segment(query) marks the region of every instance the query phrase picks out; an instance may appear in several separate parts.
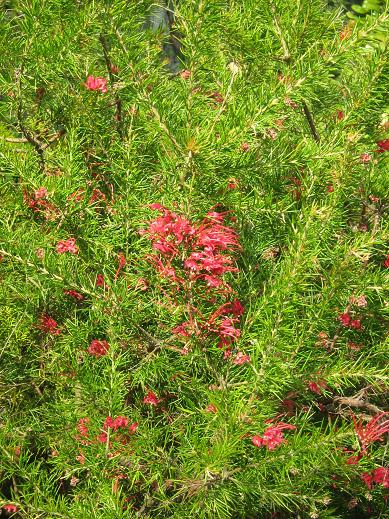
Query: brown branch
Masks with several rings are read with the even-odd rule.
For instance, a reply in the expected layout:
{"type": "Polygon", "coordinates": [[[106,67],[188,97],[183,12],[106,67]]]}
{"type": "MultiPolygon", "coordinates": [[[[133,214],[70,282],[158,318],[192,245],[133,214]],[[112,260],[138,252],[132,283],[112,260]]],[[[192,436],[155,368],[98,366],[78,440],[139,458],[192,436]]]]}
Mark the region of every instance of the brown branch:
{"type": "Polygon", "coordinates": [[[385,412],[378,407],[368,401],[367,396],[368,391],[369,387],[361,389],[358,393],[351,397],[335,397],[332,402],[341,406],[347,406],[352,408],[363,409],[374,415],[385,412]]]}
{"type": "Polygon", "coordinates": [[[11,143],[27,143],[28,141],[28,139],[24,137],[20,138],[4,138],[5,141],[11,143]]]}
{"type": "MultiPolygon", "coordinates": [[[[112,86],[116,81],[116,73],[113,72],[113,64],[110,59],[108,49],[108,45],[105,37],[101,33],[99,38],[103,51],[104,58],[110,81],[112,86]]],[[[123,126],[122,105],[122,101],[117,93],[115,96],[115,104],[116,108],[115,113],[116,127],[120,138],[123,138],[123,126]]]]}
{"type": "Polygon", "coordinates": [[[320,142],[320,137],[316,129],[314,122],[313,117],[305,101],[302,102],[302,103],[304,114],[307,120],[313,137],[316,142],[320,142]]]}

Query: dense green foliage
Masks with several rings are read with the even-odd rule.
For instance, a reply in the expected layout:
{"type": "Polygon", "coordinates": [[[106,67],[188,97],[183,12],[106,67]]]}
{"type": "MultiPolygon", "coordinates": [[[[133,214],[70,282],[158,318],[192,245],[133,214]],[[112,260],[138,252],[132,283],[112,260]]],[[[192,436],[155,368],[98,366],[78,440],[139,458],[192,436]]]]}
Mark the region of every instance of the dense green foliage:
{"type": "Polygon", "coordinates": [[[167,13],[149,1],[14,0],[1,2],[0,35],[0,392],[0,505],[15,504],[20,518],[239,518],[296,517],[304,518],[385,517],[384,484],[373,483],[370,490],[360,476],[384,465],[384,437],[371,443],[357,464],[346,461],[362,451],[352,418],[354,413],[364,423],[385,408],[387,351],[389,227],[387,221],[389,183],[387,154],[376,143],[389,137],[387,41],[389,16],[386,2],[377,2],[371,9],[348,11],[321,0],[179,0],[167,13]],[[181,354],[182,343],[172,332],[184,310],[148,259],[152,251],[150,240],[141,232],[157,215],[148,205],[156,202],[197,223],[210,211],[229,211],[242,248],[235,253],[238,271],[228,273],[228,282],[245,308],[236,347],[251,359],[242,365],[224,359],[216,338],[189,339],[189,354],[181,354]],[[140,425],[126,440],[96,441],[106,417],[124,416],[140,425]],[[273,418],[297,428],[284,431],[284,441],[274,450],[254,445],[251,437],[262,434],[273,418]],[[109,351],[98,358],[87,351],[92,340],[108,341],[109,351]],[[89,76],[108,78],[107,92],[85,88],[89,76]],[[79,253],[58,253],[58,242],[74,237],[79,253]],[[143,402],[148,390],[158,396],[157,406],[143,402]],[[55,320],[57,327],[41,324],[44,314],[55,320]],[[352,316],[353,326],[338,318],[345,314],[352,316]],[[89,436],[79,433],[85,417],[89,436]],[[79,300],[63,290],[76,290],[79,300]]]}

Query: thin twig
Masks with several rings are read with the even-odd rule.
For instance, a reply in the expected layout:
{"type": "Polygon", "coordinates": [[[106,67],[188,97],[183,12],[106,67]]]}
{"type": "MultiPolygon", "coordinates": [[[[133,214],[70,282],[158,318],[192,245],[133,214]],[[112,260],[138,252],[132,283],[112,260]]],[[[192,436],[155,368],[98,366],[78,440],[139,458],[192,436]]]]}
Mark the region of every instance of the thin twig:
{"type": "Polygon", "coordinates": [[[284,55],[282,59],[287,63],[289,62],[291,58],[289,50],[286,42],[283,36],[282,31],[277,19],[275,7],[272,3],[270,6],[273,16],[273,20],[275,29],[278,36],[279,36],[284,55]]]}
{"type": "Polygon", "coordinates": [[[316,129],[314,122],[313,117],[305,101],[302,102],[302,103],[304,114],[307,120],[313,137],[316,142],[320,142],[320,137],[316,129]]]}

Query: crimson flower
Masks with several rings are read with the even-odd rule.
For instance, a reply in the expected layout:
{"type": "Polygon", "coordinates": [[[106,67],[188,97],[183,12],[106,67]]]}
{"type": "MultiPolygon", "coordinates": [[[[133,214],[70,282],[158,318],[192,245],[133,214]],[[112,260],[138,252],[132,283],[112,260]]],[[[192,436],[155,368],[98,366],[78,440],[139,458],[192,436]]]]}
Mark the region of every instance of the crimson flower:
{"type": "Polygon", "coordinates": [[[268,427],[264,432],[262,436],[263,437],[256,435],[252,437],[252,442],[255,446],[260,447],[264,446],[268,448],[268,450],[273,450],[284,441],[283,430],[296,430],[295,426],[281,422],[274,426],[268,427]]]}
{"type": "Polygon", "coordinates": [[[51,317],[47,314],[42,314],[40,318],[40,322],[38,326],[39,329],[48,334],[55,335],[59,335],[60,333],[60,329],[59,329],[56,321],[51,317]]]}
{"type": "Polygon", "coordinates": [[[48,192],[46,188],[44,187],[40,187],[39,189],[34,192],[35,199],[40,199],[45,198],[48,196],[48,192]]]}
{"type": "Polygon", "coordinates": [[[361,446],[363,454],[367,452],[366,449],[369,445],[375,441],[381,440],[384,434],[389,433],[389,419],[386,419],[387,415],[389,415],[389,412],[382,412],[371,418],[369,422],[364,426],[363,426],[361,417],[357,423],[356,418],[353,414],[353,419],[355,431],[361,446]]]}
{"type": "Polygon", "coordinates": [[[9,503],[11,504],[6,504],[2,506],[2,509],[9,513],[16,513],[18,511],[18,507],[16,505],[9,503]]]}
{"type": "Polygon", "coordinates": [[[158,398],[155,393],[149,390],[148,389],[147,395],[144,397],[143,402],[143,403],[148,404],[155,406],[157,406],[160,400],[158,398]]]}
{"type": "Polygon", "coordinates": [[[96,357],[100,357],[105,355],[108,351],[110,346],[106,340],[100,340],[94,339],[96,340],[92,340],[88,348],[88,352],[92,355],[96,357]]]}
{"type": "Polygon", "coordinates": [[[209,413],[215,413],[215,415],[218,411],[215,405],[214,404],[210,404],[206,407],[205,411],[209,413]]]}
{"type": "Polygon", "coordinates": [[[120,273],[120,272],[126,264],[127,262],[125,257],[123,253],[119,253],[118,256],[118,266],[117,270],[115,274],[115,280],[117,279],[120,273]]]}
{"type": "Polygon", "coordinates": [[[384,267],[389,268],[389,253],[386,257],[386,258],[383,263],[384,267]]]}
{"type": "Polygon", "coordinates": [[[85,83],[85,87],[89,90],[101,91],[103,93],[107,93],[107,79],[102,77],[94,77],[93,75],[89,75],[85,83]]]}
{"type": "Polygon", "coordinates": [[[64,253],[69,252],[72,254],[78,254],[78,247],[76,246],[76,242],[75,238],[70,238],[66,240],[61,240],[57,243],[56,248],[57,253],[64,253]]]}

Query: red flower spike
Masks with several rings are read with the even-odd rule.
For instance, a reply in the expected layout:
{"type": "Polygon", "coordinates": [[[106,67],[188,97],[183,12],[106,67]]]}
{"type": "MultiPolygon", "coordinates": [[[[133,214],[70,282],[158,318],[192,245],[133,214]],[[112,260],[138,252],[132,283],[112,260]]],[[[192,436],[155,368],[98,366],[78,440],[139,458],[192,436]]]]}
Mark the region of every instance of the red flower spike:
{"type": "Polygon", "coordinates": [[[386,257],[386,258],[383,263],[384,267],[389,268],[389,253],[386,257]]]}
{"type": "Polygon", "coordinates": [[[382,412],[373,417],[368,423],[364,426],[361,418],[357,423],[355,415],[353,415],[353,419],[355,431],[361,446],[362,452],[365,453],[367,452],[366,448],[375,441],[381,440],[384,435],[389,432],[389,419],[383,419],[389,415],[389,412],[382,412]]]}
{"type": "Polygon", "coordinates": [[[105,288],[106,286],[105,282],[104,277],[102,274],[98,274],[96,278],[96,282],[95,283],[96,287],[101,288],[105,288]]]}
{"type": "Polygon", "coordinates": [[[9,503],[11,504],[6,504],[1,507],[4,510],[8,513],[10,514],[15,513],[18,511],[18,507],[16,505],[9,503]]]}

